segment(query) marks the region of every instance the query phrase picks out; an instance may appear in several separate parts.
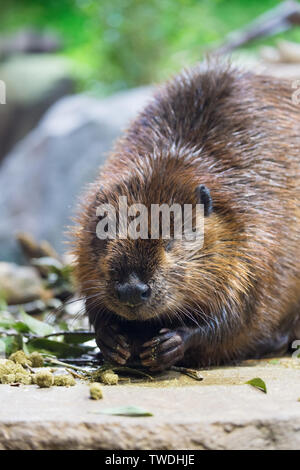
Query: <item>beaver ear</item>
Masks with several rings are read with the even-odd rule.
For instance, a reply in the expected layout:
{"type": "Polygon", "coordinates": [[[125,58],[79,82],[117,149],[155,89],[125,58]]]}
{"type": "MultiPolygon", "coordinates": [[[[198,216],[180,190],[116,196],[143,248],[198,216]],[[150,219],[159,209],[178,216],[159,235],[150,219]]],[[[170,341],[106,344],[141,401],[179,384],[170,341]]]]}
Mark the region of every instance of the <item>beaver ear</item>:
{"type": "Polygon", "coordinates": [[[200,185],[196,188],[196,192],[198,203],[205,205],[204,206],[204,216],[208,216],[212,213],[213,207],[212,199],[210,193],[209,189],[204,185],[200,185]]]}

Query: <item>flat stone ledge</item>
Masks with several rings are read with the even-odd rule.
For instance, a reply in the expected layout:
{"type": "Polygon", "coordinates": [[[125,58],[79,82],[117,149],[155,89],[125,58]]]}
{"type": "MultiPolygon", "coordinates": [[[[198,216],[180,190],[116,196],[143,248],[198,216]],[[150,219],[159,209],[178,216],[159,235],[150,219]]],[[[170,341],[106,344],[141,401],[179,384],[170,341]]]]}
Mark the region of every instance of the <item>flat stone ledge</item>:
{"type": "Polygon", "coordinates": [[[274,365],[264,362],[252,367],[247,366],[203,371],[204,381],[188,386],[184,385],[165,387],[160,388],[138,385],[104,386],[104,399],[99,401],[90,401],[88,386],[81,383],[71,388],[63,388],[39,389],[35,386],[21,386],[17,388],[6,385],[0,385],[0,449],[157,449],[300,449],[300,402],[297,401],[300,396],[300,369],[287,366],[274,365]],[[112,416],[97,414],[97,410],[109,407],[127,405],[140,406],[152,412],[155,416],[138,418],[112,416]],[[268,390],[267,395],[249,385],[243,385],[245,381],[258,376],[265,380],[268,390]]]}

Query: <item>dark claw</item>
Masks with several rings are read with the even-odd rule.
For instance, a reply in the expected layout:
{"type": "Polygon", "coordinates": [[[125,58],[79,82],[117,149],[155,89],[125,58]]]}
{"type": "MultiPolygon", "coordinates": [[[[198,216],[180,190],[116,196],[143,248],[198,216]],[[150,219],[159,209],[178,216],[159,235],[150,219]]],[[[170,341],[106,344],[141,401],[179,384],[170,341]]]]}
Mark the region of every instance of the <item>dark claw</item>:
{"type": "Polygon", "coordinates": [[[126,360],[122,357],[115,353],[110,350],[109,350],[104,347],[100,347],[100,351],[101,351],[105,359],[109,362],[116,363],[122,365],[126,364],[126,360]]]}
{"type": "Polygon", "coordinates": [[[118,335],[116,338],[116,339],[123,348],[127,350],[129,349],[129,345],[126,341],[125,337],[121,335],[118,335]]]}
{"type": "Polygon", "coordinates": [[[143,346],[144,349],[140,355],[141,361],[143,365],[148,367],[154,371],[160,371],[168,368],[184,357],[184,341],[182,337],[178,332],[165,329],[159,331],[160,335],[146,342],[143,346]]]}
{"type": "Polygon", "coordinates": [[[99,325],[96,331],[96,341],[98,346],[104,357],[107,361],[117,363],[121,365],[125,364],[129,358],[131,354],[128,343],[123,335],[118,334],[119,330],[117,326],[113,325],[99,325]]]}
{"type": "Polygon", "coordinates": [[[142,347],[148,347],[155,346],[163,342],[172,337],[175,333],[174,331],[167,330],[165,329],[166,332],[163,334],[154,338],[153,338],[145,343],[144,344],[142,347]]]}

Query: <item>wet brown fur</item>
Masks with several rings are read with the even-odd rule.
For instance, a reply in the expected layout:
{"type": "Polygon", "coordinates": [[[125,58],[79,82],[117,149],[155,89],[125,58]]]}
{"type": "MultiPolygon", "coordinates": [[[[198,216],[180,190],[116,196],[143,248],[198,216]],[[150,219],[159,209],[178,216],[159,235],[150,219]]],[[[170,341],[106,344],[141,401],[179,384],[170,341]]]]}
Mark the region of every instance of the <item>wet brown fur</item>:
{"type": "Polygon", "coordinates": [[[292,89],[290,83],[238,70],[230,66],[215,65],[205,69],[201,66],[184,72],[158,90],[153,99],[117,143],[114,151],[85,196],[75,234],[75,252],[77,260],[77,277],[81,293],[87,297],[87,308],[92,324],[99,315],[106,315],[121,322],[125,330],[138,336],[147,330],[149,338],[160,327],[176,328],[183,323],[199,328],[201,333],[184,357],[184,364],[204,366],[283,352],[295,336],[295,328],[299,320],[300,288],[300,213],[299,209],[300,193],[300,108],[291,101],[292,89]],[[116,204],[118,195],[126,195],[129,203],[195,203],[195,188],[202,183],[209,188],[213,202],[213,213],[205,219],[205,245],[200,251],[194,243],[176,241],[169,252],[163,240],[114,240],[106,244],[95,237],[97,218],[94,211],[101,202],[116,204]],[[113,283],[134,270],[153,287],[154,294],[149,304],[135,312],[118,304],[113,291],[113,283]]]}

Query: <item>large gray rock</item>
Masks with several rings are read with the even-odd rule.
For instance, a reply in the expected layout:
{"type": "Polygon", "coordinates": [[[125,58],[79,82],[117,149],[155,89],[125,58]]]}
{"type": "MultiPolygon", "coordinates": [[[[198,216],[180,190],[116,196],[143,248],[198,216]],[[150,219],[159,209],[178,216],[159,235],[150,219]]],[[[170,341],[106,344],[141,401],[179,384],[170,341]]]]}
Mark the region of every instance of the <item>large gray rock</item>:
{"type": "Polygon", "coordinates": [[[19,266],[13,263],[0,262],[0,297],[4,299],[9,304],[17,304],[29,302],[40,298],[44,296],[45,292],[42,279],[39,276],[37,272],[33,267],[25,266],[19,266]]]}
{"type": "Polygon", "coordinates": [[[14,233],[19,230],[31,232],[37,239],[47,239],[60,252],[64,250],[63,232],[70,222],[80,194],[85,184],[93,180],[97,172],[97,167],[103,163],[116,138],[149,98],[151,88],[142,88],[116,94],[109,98],[102,100],[83,95],[64,98],[51,108],[35,130],[30,133],[6,158],[0,170],[0,260],[19,260],[20,256],[14,240],[14,233]]]}

